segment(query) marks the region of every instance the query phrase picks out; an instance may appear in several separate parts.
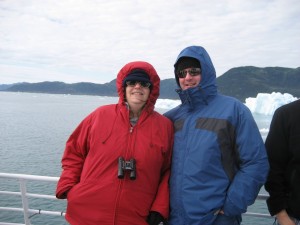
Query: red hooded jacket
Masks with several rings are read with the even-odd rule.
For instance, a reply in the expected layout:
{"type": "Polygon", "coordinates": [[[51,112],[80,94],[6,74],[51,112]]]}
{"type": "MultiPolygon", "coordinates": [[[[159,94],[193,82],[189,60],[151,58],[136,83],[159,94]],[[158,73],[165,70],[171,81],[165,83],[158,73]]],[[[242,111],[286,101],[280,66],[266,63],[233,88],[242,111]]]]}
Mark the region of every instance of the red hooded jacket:
{"type": "Polygon", "coordinates": [[[107,105],[99,107],[82,121],[68,139],[62,161],[63,170],[57,186],[56,198],[67,198],[68,202],[66,214],[66,220],[75,225],[147,225],[146,219],[150,211],[156,211],[166,218],[169,214],[169,188],[168,183],[170,172],[170,165],[173,141],[173,125],[167,118],[154,111],[154,106],[159,94],[160,80],[154,68],[147,62],[132,62],[124,66],[118,74],[116,83],[119,96],[118,104],[107,105]],[[136,125],[132,127],[129,120],[129,111],[124,99],[124,88],[122,84],[123,79],[134,69],[142,69],[148,74],[153,85],[148,99],[136,125]],[[131,180],[126,170],[124,179],[118,179],[118,159],[121,155],[127,162],[133,157],[136,161],[136,180],[131,180]]]}

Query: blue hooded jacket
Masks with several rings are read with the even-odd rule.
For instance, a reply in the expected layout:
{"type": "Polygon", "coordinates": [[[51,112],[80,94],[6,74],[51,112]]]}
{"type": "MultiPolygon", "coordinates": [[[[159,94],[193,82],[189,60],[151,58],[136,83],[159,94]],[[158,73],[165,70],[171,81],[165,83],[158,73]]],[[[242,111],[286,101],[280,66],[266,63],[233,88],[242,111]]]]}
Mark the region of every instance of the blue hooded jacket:
{"type": "MultiPolygon", "coordinates": [[[[215,69],[209,56],[205,49],[199,46],[190,46],[181,51],[176,61],[175,65],[181,57],[192,57],[199,60],[202,72],[200,84],[196,87],[178,91],[182,104],[164,114],[173,121],[175,129],[174,144],[170,184],[170,197],[171,211],[169,225],[206,225],[213,224],[218,216],[218,211],[222,209],[227,217],[238,216],[247,211],[247,206],[253,204],[261,187],[265,183],[269,168],[267,156],[263,141],[257,126],[249,109],[241,102],[233,98],[219,94],[217,90],[215,69]]],[[[175,76],[178,86],[179,86],[178,78],[175,76]]]]}

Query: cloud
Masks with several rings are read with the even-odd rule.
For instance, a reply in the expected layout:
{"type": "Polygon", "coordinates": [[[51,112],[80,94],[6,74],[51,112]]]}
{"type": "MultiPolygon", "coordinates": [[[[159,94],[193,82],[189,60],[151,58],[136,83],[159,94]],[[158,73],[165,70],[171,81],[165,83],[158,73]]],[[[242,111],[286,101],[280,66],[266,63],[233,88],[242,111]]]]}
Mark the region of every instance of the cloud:
{"type": "Polygon", "coordinates": [[[300,2],[295,0],[260,0],[246,1],[233,0],[221,1],[215,0],[207,1],[201,0],[196,2],[191,0],[180,1],[140,0],[63,0],[57,1],[43,0],[1,0],[0,8],[0,83],[19,82],[23,81],[36,82],[53,79],[69,82],[87,81],[98,83],[108,82],[114,79],[123,65],[130,61],[139,60],[147,61],[154,65],[162,79],[173,78],[173,64],[180,51],[185,47],[191,45],[201,45],[207,49],[214,63],[218,76],[234,67],[250,65],[261,67],[274,66],[290,67],[294,68],[299,66],[300,50],[300,2]],[[22,70],[26,71],[26,76],[22,74],[22,70]]]}

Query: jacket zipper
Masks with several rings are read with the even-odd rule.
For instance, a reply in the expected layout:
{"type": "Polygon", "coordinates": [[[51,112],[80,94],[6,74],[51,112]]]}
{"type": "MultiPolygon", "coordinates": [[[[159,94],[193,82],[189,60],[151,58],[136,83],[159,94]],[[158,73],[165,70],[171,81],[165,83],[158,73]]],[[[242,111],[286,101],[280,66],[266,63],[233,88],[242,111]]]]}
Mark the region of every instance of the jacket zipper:
{"type": "MultiPolygon", "coordinates": [[[[118,220],[118,215],[119,205],[120,201],[119,203],[122,188],[123,184],[125,181],[127,174],[127,172],[124,177],[124,178],[119,180],[119,187],[116,200],[115,207],[115,214],[113,224],[116,225],[118,220]]],[[[130,140],[129,141],[131,145],[132,139],[131,141],[132,137],[131,138],[133,131],[134,126],[130,125],[129,132],[129,138],[130,140]]],[[[125,161],[128,157],[128,150],[129,150],[127,147],[125,155],[125,161]]]]}

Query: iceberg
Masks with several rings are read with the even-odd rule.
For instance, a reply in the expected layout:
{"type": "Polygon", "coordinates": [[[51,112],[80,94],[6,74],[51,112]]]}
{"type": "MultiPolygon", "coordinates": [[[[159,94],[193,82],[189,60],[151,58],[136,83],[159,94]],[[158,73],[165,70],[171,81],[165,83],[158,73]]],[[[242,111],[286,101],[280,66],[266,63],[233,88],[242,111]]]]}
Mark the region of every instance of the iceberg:
{"type": "MultiPolygon", "coordinates": [[[[298,99],[298,98],[288,93],[273,92],[271,93],[258,93],[256,97],[252,97],[246,98],[245,103],[244,103],[250,110],[252,114],[259,114],[267,116],[272,116],[277,108],[285,104],[287,104],[294,101],[298,99]]],[[[171,109],[175,107],[180,104],[181,104],[181,100],[161,99],[157,99],[155,107],[162,113],[171,109]]]]}
{"type": "Polygon", "coordinates": [[[155,106],[156,108],[160,109],[169,110],[179,105],[180,103],[181,105],[181,101],[179,100],[163,99],[157,99],[155,106]]]}
{"type": "MultiPolygon", "coordinates": [[[[256,97],[250,97],[245,99],[245,104],[250,110],[257,124],[263,140],[265,140],[269,131],[269,128],[272,117],[276,109],[281,106],[299,99],[288,93],[273,92],[271,93],[258,93],[256,97]]],[[[157,99],[155,106],[156,110],[162,114],[175,107],[182,103],[180,100],[164,99],[157,99]]]]}
{"type": "Polygon", "coordinates": [[[249,108],[252,113],[261,114],[269,116],[272,116],[277,108],[285,104],[287,104],[294,101],[299,99],[288,93],[283,94],[279,92],[272,92],[271,94],[267,93],[258,93],[256,98],[250,97],[245,99],[245,105],[249,108]]]}

